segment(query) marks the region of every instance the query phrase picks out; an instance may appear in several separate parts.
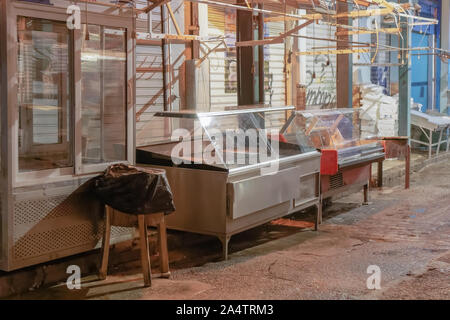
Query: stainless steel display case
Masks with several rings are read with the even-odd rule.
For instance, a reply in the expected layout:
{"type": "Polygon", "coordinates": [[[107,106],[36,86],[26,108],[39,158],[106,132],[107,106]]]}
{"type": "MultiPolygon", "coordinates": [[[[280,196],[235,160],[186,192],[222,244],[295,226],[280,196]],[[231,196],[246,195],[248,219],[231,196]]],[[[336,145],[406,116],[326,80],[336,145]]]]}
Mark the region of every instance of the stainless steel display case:
{"type": "Polygon", "coordinates": [[[307,137],[300,131],[289,130],[285,135],[281,136],[278,131],[286,124],[286,115],[293,107],[268,108],[264,107],[241,107],[229,109],[223,112],[198,113],[186,111],[182,112],[159,112],[152,117],[154,144],[137,148],[137,162],[141,165],[157,166],[165,169],[174,195],[176,212],[167,218],[168,227],[172,229],[217,236],[223,244],[223,257],[227,259],[229,238],[235,234],[277,218],[314,205],[319,209],[319,179],[320,153],[316,151],[307,137]]]}

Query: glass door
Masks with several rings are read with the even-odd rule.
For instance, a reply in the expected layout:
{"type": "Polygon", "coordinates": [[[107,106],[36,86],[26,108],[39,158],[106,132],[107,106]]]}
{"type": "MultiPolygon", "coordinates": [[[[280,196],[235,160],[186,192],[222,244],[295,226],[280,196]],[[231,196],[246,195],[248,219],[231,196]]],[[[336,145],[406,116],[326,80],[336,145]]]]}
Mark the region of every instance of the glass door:
{"type": "Polygon", "coordinates": [[[18,144],[18,162],[19,172],[53,169],[73,166],[73,143],[71,121],[71,61],[70,57],[71,47],[71,37],[65,23],[36,18],[18,17],[17,22],[18,44],[17,72],[18,78],[18,117],[19,121],[18,144]]]}
{"type": "Polygon", "coordinates": [[[127,72],[126,29],[84,24],[82,28],[81,39],[82,44],[81,51],[81,109],[82,161],[83,165],[97,164],[127,160],[127,136],[126,132],[127,124],[127,82],[126,78],[127,72]]]}

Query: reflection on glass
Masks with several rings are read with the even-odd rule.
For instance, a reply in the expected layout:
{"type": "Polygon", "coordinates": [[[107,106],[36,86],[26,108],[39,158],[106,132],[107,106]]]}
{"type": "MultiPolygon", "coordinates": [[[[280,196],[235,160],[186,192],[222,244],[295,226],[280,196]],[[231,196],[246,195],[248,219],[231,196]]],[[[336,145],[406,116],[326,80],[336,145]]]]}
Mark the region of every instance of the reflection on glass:
{"type": "Polygon", "coordinates": [[[65,23],[33,18],[19,17],[17,22],[18,42],[18,59],[17,63],[19,128],[18,142],[19,156],[19,171],[40,170],[72,166],[72,138],[70,124],[70,107],[71,103],[70,88],[70,35],[65,23]]]}
{"type": "Polygon", "coordinates": [[[371,137],[363,138],[361,135],[361,120],[362,110],[357,108],[347,109],[314,110],[298,112],[291,126],[296,127],[295,131],[301,130],[306,133],[314,145],[318,149],[330,149],[337,150],[340,162],[348,160],[352,158],[360,158],[370,156],[375,153],[379,152],[382,145],[380,141],[377,137],[371,137]]]}
{"type": "Polygon", "coordinates": [[[362,139],[360,127],[361,126],[360,113],[360,109],[355,108],[353,109],[344,109],[314,110],[299,112],[293,124],[303,129],[307,135],[309,135],[314,145],[318,149],[340,149],[372,143],[375,139],[362,139]]]}
{"type": "Polygon", "coordinates": [[[95,25],[83,25],[81,58],[82,84],[82,161],[86,164],[90,164],[126,160],[126,64],[126,29],[104,27],[95,25]]]}
{"type": "Polygon", "coordinates": [[[292,140],[291,132],[283,133],[279,131],[286,123],[286,110],[273,110],[266,108],[255,111],[255,108],[249,108],[237,113],[231,112],[210,113],[180,112],[156,112],[151,121],[151,128],[154,139],[152,145],[140,148],[152,153],[152,162],[156,159],[162,163],[172,162],[183,162],[183,165],[197,164],[208,165],[221,169],[232,169],[295,156],[310,152],[315,150],[312,144],[303,132],[295,132],[292,140]]]}

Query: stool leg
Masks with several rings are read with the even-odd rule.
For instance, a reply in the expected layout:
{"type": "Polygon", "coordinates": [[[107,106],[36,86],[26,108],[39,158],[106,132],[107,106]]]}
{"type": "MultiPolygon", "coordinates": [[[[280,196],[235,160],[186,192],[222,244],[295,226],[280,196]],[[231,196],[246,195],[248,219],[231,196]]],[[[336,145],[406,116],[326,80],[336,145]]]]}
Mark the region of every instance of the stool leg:
{"type": "Polygon", "coordinates": [[[109,254],[110,239],[111,223],[111,214],[112,208],[106,205],[105,208],[105,224],[103,236],[102,240],[101,261],[101,265],[99,273],[99,277],[101,281],[102,280],[106,279],[108,266],[109,254]]]}
{"type": "Polygon", "coordinates": [[[147,226],[144,215],[138,215],[138,224],[140,240],[141,252],[141,258],[142,268],[144,279],[144,286],[147,287],[151,286],[151,266],[149,254],[149,250],[148,237],[147,226]]]}
{"type": "Polygon", "coordinates": [[[157,226],[160,255],[160,262],[161,276],[165,277],[169,277],[170,276],[169,265],[168,250],[167,241],[167,234],[165,221],[164,214],[163,214],[160,221],[157,226]]]}

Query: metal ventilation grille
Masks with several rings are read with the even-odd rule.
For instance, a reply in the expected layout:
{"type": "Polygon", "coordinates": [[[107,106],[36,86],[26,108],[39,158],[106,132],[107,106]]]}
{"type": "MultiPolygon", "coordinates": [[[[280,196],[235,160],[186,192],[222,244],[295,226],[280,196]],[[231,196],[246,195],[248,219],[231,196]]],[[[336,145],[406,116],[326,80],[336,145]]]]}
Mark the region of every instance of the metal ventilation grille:
{"type": "Polygon", "coordinates": [[[101,238],[104,226],[100,213],[100,204],[86,192],[75,192],[73,193],[14,202],[13,227],[13,239],[12,256],[14,260],[22,260],[34,257],[41,256],[43,261],[47,261],[56,256],[58,252],[67,251],[73,248],[75,253],[77,247],[84,246],[90,246],[94,247],[101,238]]]}
{"type": "MultiPolygon", "coordinates": [[[[13,227],[13,245],[11,252],[14,263],[37,257],[44,262],[60,257],[78,253],[98,246],[103,235],[104,223],[102,215],[102,205],[93,197],[89,194],[84,192],[76,192],[66,195],[59,195],[45,198],[17,201],[14,204],[13,227]]],[[[119,227],[111,227],[111,243],[129,238],[135,228],[119,227]]]]}
{"type": "Polygon", "coordinates": [[[27,234],[16,241],[13,248],[13,255],[15,259],[20,259],[33,257],[50,253],[56,252],[63,249],[67,249],[85,244],[91,244],[95,245],[101,238],[102,231],[104,226],[102,222],[100,231],[99,228],[94,228],[94,224],[87,222],[79,224],[73,225],[65,227],[39,232],[27,234]]]}
{"type": "Polygon", "coordinates": [[[337,174],[330,177],[330,189],[336,189],[341,187],[344,186],[343,177],[343,175],[341,171],[340,170],[337,174]]]}

